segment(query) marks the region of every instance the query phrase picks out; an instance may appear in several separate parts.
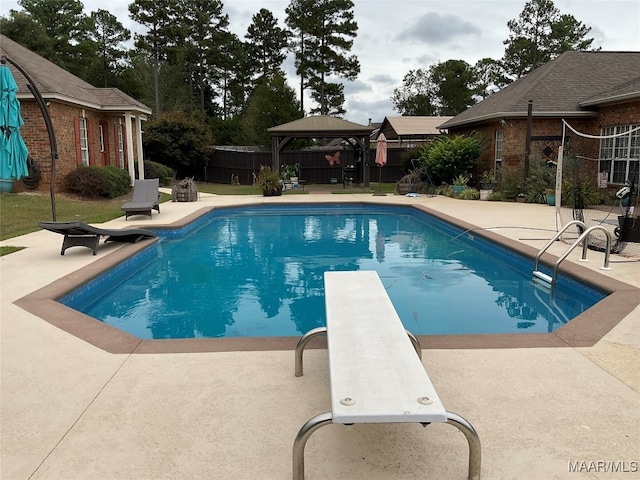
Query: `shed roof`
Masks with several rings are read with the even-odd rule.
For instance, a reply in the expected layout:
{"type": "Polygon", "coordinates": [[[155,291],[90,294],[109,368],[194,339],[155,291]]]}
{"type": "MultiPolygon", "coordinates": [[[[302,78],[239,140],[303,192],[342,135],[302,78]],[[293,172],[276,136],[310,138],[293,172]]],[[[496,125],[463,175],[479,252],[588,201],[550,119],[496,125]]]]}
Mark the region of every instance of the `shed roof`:
{"type": "Polygon", "coordinates": [[[307,116],[306,117],[274,127],[268,129],[268,133],[272,136],[323,137],[330,138],[350,137],[352,136],[356,137],[369,135],[373,128],[369,126],[365,126],[335,117],[325,115],[307,116]]]}
{"type": "Polygon", "coordinates": [[[423,136],[440,135],[440,131],[439,126],[454,117],[451,116],[401,116],[397,117],[385,117],[379,131],[383,133],[388,140],[394,140],[400,137],[417,136],[423,136]]]}
{"type": "Polygon", "coordinates": [[[529,99],[533,101],[533,117],[570,117],[594,115],[594,111],[586,108],[603,102],[624,85],[628,83],[631,90],[626,92],[627,98],[640,98],[640,90],[633,87],[640,76],[640,52],[592,52],[570,51],[561,55],[461,113],[440,126],[446,128],[472,124],[504,117],[526,117],[529,99]],[[582,103],[589,99],[597,101],[582,103]]]}
{"type": "MultiPolygon", "coordinates": [[[[26,71],[43,98],[99,110],[112,111],[131,111],[143,114],[152,114],[151,109],[142,103],[118,89],[114,88],[97,88],[23,46],[3,35],[0,35],[0,54],[14,61],[26,71]]],[[[7,63],[19,88],[18,98],[33,98],[27,87],[27,79],[8,61],[7,63]]]]}

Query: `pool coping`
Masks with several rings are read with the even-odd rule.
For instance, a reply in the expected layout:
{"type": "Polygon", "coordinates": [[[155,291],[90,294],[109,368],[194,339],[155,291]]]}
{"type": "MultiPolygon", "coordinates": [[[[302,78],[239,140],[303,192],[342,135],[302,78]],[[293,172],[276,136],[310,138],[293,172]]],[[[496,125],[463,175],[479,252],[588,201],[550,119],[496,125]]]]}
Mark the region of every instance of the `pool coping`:
{"type": "MultiPolygon", "coordinates": [[[[150,239],[134,244],[127,244],[115,251],[15,301],[16,305],[70,334],[96,347],[113,354],[185,353],[206,352],[292,350],[300,337],[242,337],[230,338],[155,340],[141,339],[68,307],[56,301],[70,292],[159,240],[150,239]]],[[[596,343],[640,304],[640,289],[566,260],[561,264],[559,270],[562,274],[576,279],[608,294],[606,298],[552,333],[489,334],[467,335],[418,335],[423,348],[440,349],[540,348],[545,347],[590,347],[596,343]]],[[[531,259],[535,258],[537,250],[529,246],[422,205],[406,206],[426,213],[474,234],[531,259]]],[[[156,230],[181,228],[213,210],[231,208],[210,206],[201,208],[173,223],[153,226],[156,230]]],[[[540,258],[543,265],[552,266],[558,258],[546,253],[540,258]]],[[[326,348],[326,341],[320,339],[310,343],[309,348],[326,348]]],[[[381,204],[373,200],[355,202],[361,204],[381,204]]],[[[262,205],[262,201],[243,203],[248,206],[262,205]]],[[[335,202],[313,202],[318,204],[335,202]]]]}

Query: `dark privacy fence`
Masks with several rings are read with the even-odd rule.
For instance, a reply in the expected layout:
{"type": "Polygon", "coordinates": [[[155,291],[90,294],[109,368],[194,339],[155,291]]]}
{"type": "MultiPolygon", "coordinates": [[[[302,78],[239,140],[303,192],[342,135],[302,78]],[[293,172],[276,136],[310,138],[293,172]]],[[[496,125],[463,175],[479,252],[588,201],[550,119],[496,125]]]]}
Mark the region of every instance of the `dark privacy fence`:
{"type": "MultiPolygon", "coordinates": [[[[239,183],[245,185],[253,183],[253,174],[258,175],[261,165],[271,165],[272,161],[271,152],[216,149],[213,154],[201,177],[197,175],[197,180],[204,180],[211,183],[232,183],[233,177],[237,175],[239,183]]],[[[342,167],[353,165],[358,167],[355,182],[362,182],[360,168],[355,157],[355,152],[351,150],[340,150],[341,165],[332,167],[325,158],[326,154],[333,155],[336,149],[324,151],[315,150],[285,151],[281,153],[280,158],[281,165],[298,163],[300,167],[299,178],[309,184],[328,184],[333,177],[342,183],[342,167]]],[[[378,182],[381,173],[383,182],[391,182],[398,181],[406,173],[400,157],[404,149],[388,149],[387,165],[380,170],[375,164],[375,150],[370,151],[370,179],[372,183],[378,182]]]]}

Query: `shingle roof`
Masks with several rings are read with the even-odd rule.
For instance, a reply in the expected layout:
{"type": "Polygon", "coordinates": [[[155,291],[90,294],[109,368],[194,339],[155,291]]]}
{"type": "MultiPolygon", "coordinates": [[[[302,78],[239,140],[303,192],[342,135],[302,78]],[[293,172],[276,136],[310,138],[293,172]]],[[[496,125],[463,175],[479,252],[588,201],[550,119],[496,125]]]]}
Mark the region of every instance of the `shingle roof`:
{"type": "Polygon", "coordinates": [[[268,133],[272,136],[293,135],[300,135],[324,137],[332,137],[355,136],[369,135],[373,128],[344,120],[339,118],[323,115],[315,115],[306,117],[274,127],[268,129],[268,133]]]}
{"type": "Polygon", "coordinates": [[[621,85],[616,88],[602,92],[579,103],[581,107],[586,107],[610,103],[621,102],[631,99],[640,99],[640,76],[632,80],[621,85]]]}
{"type": "MultiPolygon", "coordinates": [[[[43,98],[100,110],[115,111],[125,110],[145,114],[151,114],[150,108],[116,88],[97,88],[3,35],[0,35],[0,54],[16,62],[20,67],[26,71],[43,98]]],[[[27,87],[27,80],[11,63],[7,62],[19,88],[18,98],[33,98],[27,87]]]]}
{"type": "Polygon", "coordinates": [[[528,101],[533,100],[533,116],[591,116],[594,112],[585,108],[606,101],[613,93],[629,82],[627,94],[635,95],[640,99],[640,90],[633,91],[640,76],[640,52],[585,52],[571,51],[563,54],[458,115],[441,126],[443,128],[471,124],[497,118],[526,116],[528,101]],[[596,101],[582,103],[589,99],[596,101]]]}
{"type": "Polygon", "coordinates": [[[401,116],[399,117],[386,117],[381,125],[380,130],[388,140],[393,140],[402,137],[414,136],[439,135],[440,131],[438,127],[454,117],[448,116],[401,116]]]}

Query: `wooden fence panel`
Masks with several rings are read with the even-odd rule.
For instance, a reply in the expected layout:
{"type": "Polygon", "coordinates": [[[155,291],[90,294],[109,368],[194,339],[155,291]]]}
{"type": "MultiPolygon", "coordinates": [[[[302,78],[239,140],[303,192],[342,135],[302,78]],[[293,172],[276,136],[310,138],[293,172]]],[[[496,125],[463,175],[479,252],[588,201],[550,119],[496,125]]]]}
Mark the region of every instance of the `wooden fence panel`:
{"type": "MultiPolygon", "coordinates": [[[[205,168],[203,178],[199,178],[211,183],[231,183],[233,177],[237,176],[240,183],[245,185],[253,183],[253,174],[258,175],[261,165],[271,165],[272,159],[271,152],[215,150],[208,164],[205,168]]],[[[297,151],[285,151],[281,153],[281,164],[299,163],[299,178],[309,184],[329,184],[332,178],[342,183],[342,166],[353,165],[358,167],[357,173],[354,180],[357,184],[362,182],[361,173],[353,150],[341,150],[341,166],[330,166],[325,158],[327,154],[334,154],[335,150],[328,151],[312,150],[301,150],[297,151]]],[[[400,149],[388,149],[388,164],[380,170],[375,164],[375,150],[371,150],[370,165],[370,183],[378,182],[381,174],[383,182],[391,182],[398,181],[406,172],[401,157],[404,150],[400,149]]]]}

